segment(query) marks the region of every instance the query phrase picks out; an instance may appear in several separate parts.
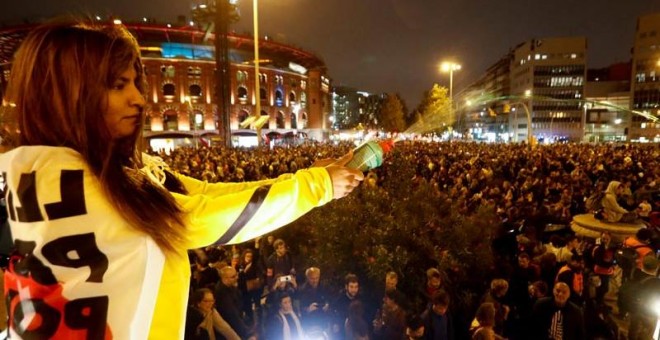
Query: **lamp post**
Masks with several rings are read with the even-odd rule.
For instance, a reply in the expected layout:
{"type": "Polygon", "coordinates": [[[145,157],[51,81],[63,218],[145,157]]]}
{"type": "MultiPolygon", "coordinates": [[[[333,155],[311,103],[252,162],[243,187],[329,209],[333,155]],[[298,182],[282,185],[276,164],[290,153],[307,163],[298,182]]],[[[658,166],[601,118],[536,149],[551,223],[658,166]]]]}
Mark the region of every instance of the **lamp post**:
{"type": "Polygon", "coordinates": [[[228,35],[229,29],[229,24],[238,21],[238,14],[235,8],[237,0],[204,0],[204,3],[194,6],[192,14],[195,22],[203,23],[207,23],[205,41],[213,30],[215,34],[214,40],[215,58],[215,87],[216,91],[215,100],[217,108],[217,118],[216,127],[225,147],[231,147],[231,136],[230,119],[231,103],[230,99],[231,93],[230,85],[231,81],[230,68],[228,35]]]}
{"type": "MultiPolygon", "coordinates": [[[[449,61],[441,62],[440,70],[445,73],[449,72],[449,81],[450,79],[449,88],[449,97],[451,113],[454,114],[453,95],[453,72],[461,69],[461,65],[457,63],[449,61]]],[[[462,130],[459,125],[457,127],[462,130]]]]}
{"type": "Polygon", "coordinates": [[[518,140],[518,130],[517,111],[514,106],[518,105],[522,106],[525,112],[527,120],[527,137],[528,147],[531,148],[533,139],[532,131],[532,127],[531,114],[527,105],[523,102],[517,102],[509,104],[514,112],[514,132],[515,130],[514,141],[517,142],[518,140]]]}
{"type": "MultiPolygon", "coordinates": [[[[260,84],[259,57],[259,41],[258,18],[258,0],[253,0],[253,15],[254,37],[254,51],[255,89],[255,101],[256,99],[255,108],[255,117],[256,117],[255,121],[259,121],[261,117],[261,107],[260,84]]],[[[261,128],[261,122],[257,126],[257,141],[258,145],[262,145],[261,128]]]]}
{"type": "Polygon", "coordinates": [[[461,65],[453,62],[443,62],[440,67],[442,72],[449,72],[449,77],[450,81],[449,88],[449,96],[451,102],[453,99],[453,72],[461,69],[461,65]]]}

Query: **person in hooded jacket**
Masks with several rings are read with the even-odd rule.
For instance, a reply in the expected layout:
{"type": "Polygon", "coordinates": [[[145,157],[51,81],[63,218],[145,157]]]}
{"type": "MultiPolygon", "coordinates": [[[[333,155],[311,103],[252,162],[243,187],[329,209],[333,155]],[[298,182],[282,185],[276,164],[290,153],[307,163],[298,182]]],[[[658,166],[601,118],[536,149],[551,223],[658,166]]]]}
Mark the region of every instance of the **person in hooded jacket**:
{"type": "Polygon", "coordinates": [[[630,212],[619,205],[617,201],[618,198],[622,193],[624,189],[623,185],[617,181],[611,181],[608,186],[605,192],[605,196],[602,198],[603,216],[605,221],[615,223],[613,222],[632,223],[637,219],[637,214],[634,212],[630,212]]]}

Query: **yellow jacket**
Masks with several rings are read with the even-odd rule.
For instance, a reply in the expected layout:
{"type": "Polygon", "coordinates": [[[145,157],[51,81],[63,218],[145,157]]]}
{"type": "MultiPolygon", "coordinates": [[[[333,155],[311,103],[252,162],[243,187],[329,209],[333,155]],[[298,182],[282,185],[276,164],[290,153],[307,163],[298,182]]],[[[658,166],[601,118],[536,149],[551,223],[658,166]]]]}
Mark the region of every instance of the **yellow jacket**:
{"type": "MultiPolygon", "coordinates": [[[[190,273],[187,250],[215,243],[239,243],[269,232],[291,222],[312,209],[330,201],[333,196],[331,179],[324,168],[314,168],[260,182],[210,184],[177,174],[189,194],[172,194],[185,213],[187,243],[178,250],[178,254],[165,256],[151,237],[135,229],[107,199],[98,181],[78,152],[65,147],[23,146],[0,155],[0,170],[6,182],[7,206],[12,237],[22,257],[5,272],[4,278],[9,308],[9,335],[14,338],[22,338],[31,333],[41,338],[72,339],[175,339],[183,337],[190,273]],[[34,318],[34,313],[40,314],[41,318],[34,318]]],[[[156,182],[163,183],[165,164],[157,159],[145,155],[145,173],[156,182]]]]}
{"type": "Polygon", "coordinates": [[[167,257],[162,277],[151,330],[149,335],[149,339],[171,339],[174,334],[178,334],[182,338],[191,272],[186,251],[215,243],[223,237],[234,224],[242,219],[245,223],[238,227],[234,236],[220,243],[241,243],[274,230],[293,221],[312,209],[330,201],[333,194],[331,181],[326,170],[317,167],[299,171],[294,175],[283,175],[275,179],[243,183],[217,183],[211,184],[177,174],[188,192],[187,195],[174,194],[177,201],[188,214],[188,244],[185,249],[181,249],[178,257],[167,257]]]}

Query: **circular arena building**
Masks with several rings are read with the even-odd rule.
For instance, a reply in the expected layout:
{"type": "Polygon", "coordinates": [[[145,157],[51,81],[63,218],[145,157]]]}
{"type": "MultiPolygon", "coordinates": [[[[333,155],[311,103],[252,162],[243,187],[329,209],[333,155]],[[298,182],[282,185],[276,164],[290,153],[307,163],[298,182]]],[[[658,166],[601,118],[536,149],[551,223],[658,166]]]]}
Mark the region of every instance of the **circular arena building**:
{"type": "MultiPolygon", "coordinates": [[[[247,145],[256,143],[255,124],[262,128],[262,135],[272,139],[284,136],[295,137],[303,136],[318,139],[324,138],[330,109],[330,83],[324,61],[314,54],[293,46],[266,39],[259,39],[259,92],[255,88],[254,55],[254,36],[229,33],[228,38],[230,69],[229,81],[230,93],[229,123],[234,145],[247,145]],[[257,97],[260,101],[262,119],[256,122],[254,118],[257,97]]],[[[215,45],[215,35],[197,27],[184,24],[177,25],[144,22],[140,23],[123,23],[137,39],[141,48],[148,85],[145,129],[144,134],[154,148],[172,148],[178,146],[221,141],[218,130],[222,121],[219,116],[225,110],[219,110],[216,104],[215,45]]],[[[4,92],[9,78],[12,56],[24,37],[36,24],[25,24],[13,26],[0,27],[0,96],[4,92]]],[[[114,25],[112,21],[103,22],[99,24],[114,25]]]]}

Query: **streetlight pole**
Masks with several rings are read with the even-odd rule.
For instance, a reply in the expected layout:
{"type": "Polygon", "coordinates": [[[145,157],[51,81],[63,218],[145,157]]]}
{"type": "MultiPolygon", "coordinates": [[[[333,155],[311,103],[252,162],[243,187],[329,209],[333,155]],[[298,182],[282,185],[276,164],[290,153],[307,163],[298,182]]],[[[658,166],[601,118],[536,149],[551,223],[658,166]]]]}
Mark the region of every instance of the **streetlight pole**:
{"type": "Polygon", "coordinates": [[[226,147],[231,147],[230,110],[230,66],[228,48],[229,10],[229,0],[216,0],[215,35],[216,78],[216,99],[219,117],[219,132],[223,140],[226,147]]]}
{"type": "MultiPolygon", "coordinates": [[[[258,0],[253,0],[253,14],[254,36],[254,51],[255,89],[255,98],[256,102],[255,107],[255,112],[254,116],[256,117],[255,121],[259,121],[261,117],[261,106],[260,75],[259,66],[260,62],[259,57],[259,40],[258,17],[258,0]]],[[[257,141],[258,145],[262,145],[261,127],[261,123],[259,123],[256,128],[257,132],[257,141]]]]}
{"type": "Polygon", "coordinates": [[[527,119],[527,136],[528,148],[531,148],[532,146],[533,137],[532,132],[532,127],[531,114],[528,107],[524,102],[520,102],[520,103],[524,109],[527,119]]]}
{"type": "Polygon", "coordinates": [[[450,101],[453,101],[453,72],[461,69],[461,65],[453,62],[443,62],[441,65],[441,71],[444,72],[449,72],[450,83],[449,86],[449,95],[450,101]]]}
{"type": "MultiPolygon", "coordinates": [[[[461,65],[457,63],[448,61],[446,61],[441,64],[440,68],[442,72],[448,72],[449,74],[449,81],[450,79],[449,88],[449,93],[450,109],[452,114],[456,113],[455,112],[454,110],[453,99],[453,72],[461,69],[461,65]]],[[[458,126],[461,123],[457,123],[458,126]]]]}
{"type": "Polygon", "coordinates": [[[208,22],[207,33],[213,28],[215,32],[214,44],[215,54],[215,99],[217,110],[216,114],[217,118],[216,126],[219,134],[223,141],[224,146],[231,147],[231,139],[230,116],[231,105],[230,98],[231,94],[230,83],[231,83],[228,34],[229,28],[229,23],[238,21],[238,16],[234,9],[236,0],[206,0],[205,3],[195,6],[192,13],[195,21],[204,22],[208,22]]]}

